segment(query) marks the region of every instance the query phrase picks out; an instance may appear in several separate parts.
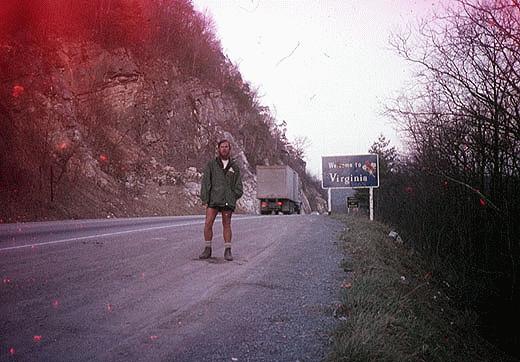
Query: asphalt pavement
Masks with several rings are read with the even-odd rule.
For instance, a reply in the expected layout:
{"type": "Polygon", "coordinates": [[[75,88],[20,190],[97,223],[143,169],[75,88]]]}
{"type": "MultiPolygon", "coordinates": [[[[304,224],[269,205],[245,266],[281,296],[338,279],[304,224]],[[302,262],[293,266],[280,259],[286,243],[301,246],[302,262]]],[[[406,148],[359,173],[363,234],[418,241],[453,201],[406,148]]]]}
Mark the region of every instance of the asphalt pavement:
{"type": "Polygon", "coordinates": [[[336,324],[332,311],[339,296],[341,253],[335,242],[342,225],[328,216],[312,215],[275,216],[233,215],[233,262],[223,260],[222,230],[219,218],[215,224],[212,259],[199,261],[198,255],[203,249],[203,216],[53,222],[0,225],[0,361],[303,361],[320,361],[329,351],[330,335],[336,324]]]}

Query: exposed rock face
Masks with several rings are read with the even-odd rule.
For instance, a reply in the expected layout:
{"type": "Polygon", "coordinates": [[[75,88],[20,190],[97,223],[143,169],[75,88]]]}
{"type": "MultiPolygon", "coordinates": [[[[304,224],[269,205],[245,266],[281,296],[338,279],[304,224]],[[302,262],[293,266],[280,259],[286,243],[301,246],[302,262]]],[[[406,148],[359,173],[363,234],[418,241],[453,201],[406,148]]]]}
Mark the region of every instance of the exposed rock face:
{"type": "MultiPolygon", "coordinates": [[[[172,62],[165,59],[144,60],[121,48],[107,50],[92,42],[74,43],[64,42],[52,49],[41,49],[35,46],[10,45],[0,48],[0,59],[3,69],[0,85],[0,124],[3,131],[0,147],[1,174],[0,202],[6,206],[0,212],[0,219],[4,221],[29,220],[48,218],[154,215],[197,213],[202,210],[199,198],[201,172],[206,162],[215,155],[215,144],[221,137],[231,141],[233,155],[241,167],[244,183],[244,195],[238,204],[238,211],[252,213],[257,211],[255,165],[250,164],[244,150],[246,139],[243,135],[250,114],[239,108],[234,97],[198,79],[183,77],[172,62]]],[[[310,204],[304,194],[304,211],[310,212],[310,204]]],[[[313,199],[320,198],[316,190],[313,199]]]]}

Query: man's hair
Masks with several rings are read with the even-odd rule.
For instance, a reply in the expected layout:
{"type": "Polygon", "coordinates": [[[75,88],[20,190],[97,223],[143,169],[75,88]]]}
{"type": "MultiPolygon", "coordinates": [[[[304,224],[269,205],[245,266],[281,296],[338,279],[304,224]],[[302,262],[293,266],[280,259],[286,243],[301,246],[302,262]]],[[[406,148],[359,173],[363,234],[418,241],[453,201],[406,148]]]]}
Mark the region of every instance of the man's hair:
{"type": "Polygon", "coordinates": [[[217,147],[221,147],[219,146],[224,143],[228,143],[230,148],[231,148],[231,144],[227,139],[223,139],[219,141],[217,145],[217,147]]]}

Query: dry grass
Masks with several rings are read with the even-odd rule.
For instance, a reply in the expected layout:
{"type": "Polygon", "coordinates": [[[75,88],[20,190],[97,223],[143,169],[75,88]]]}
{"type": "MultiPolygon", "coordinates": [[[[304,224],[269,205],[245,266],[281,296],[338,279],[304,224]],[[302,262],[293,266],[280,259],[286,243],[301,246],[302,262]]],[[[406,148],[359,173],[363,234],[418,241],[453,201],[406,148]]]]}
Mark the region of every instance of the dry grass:
{"type": "Polygon", "coordinates": [[[344,233],[340,236],[345,250],[344,268],[346,272],[346,280],[342,289],[342,300],[343,322],[336,332],[333,352],[328,356],[330,361],[493,361],[513,360],[503,355],[476,334],[477,315],[470,311],[461,311],[456,309],[453,302],[446,293],[448,287],[442,288],[443,281],[435,280],[422,263],[419,255],[387,237],[390,228],[377,222],[370,222],[364,217],[349,216],[341,218],[347,226],[344,233]]]}

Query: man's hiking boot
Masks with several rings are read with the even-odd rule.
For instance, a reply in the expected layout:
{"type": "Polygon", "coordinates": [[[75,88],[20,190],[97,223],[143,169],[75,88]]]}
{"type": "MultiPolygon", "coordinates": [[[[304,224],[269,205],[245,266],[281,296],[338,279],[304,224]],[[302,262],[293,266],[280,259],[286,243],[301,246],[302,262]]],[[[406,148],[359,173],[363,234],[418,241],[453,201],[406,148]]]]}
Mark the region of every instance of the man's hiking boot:
{"type": "Polygon", "coordinates": [[[227,261],[232,261],[233,259],[231,251],[231,248],[225,248],[224,259],[227,261]]]}
{"type": "Polygon", "coordinates": [[[211,247],[205,247],[204,251],[199,255],[199,259],[209,259],[211,257],[212,249],[211,247]]]}

